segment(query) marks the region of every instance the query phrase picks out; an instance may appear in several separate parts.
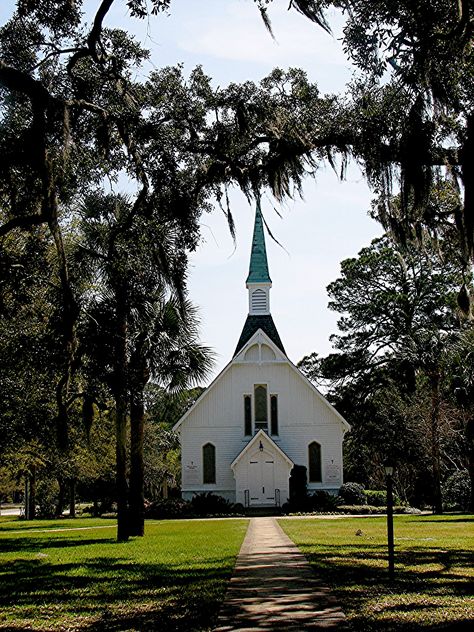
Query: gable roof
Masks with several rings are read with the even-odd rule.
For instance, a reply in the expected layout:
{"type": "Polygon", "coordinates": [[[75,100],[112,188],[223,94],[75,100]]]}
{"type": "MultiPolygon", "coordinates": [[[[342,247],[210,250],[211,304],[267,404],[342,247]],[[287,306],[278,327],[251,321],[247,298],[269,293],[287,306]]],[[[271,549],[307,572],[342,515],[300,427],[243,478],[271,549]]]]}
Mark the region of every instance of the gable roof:
{"type": "Polygon", "coordinates": [[[235,350],[233,357],[239,352],[258,330],[261,329],[279,349],[281,351],[286,355],[286,353],[278,332],[272,317],[269,313],[268,315],[248,315],[235,350]]]}
{"type": "Polygon", "coordinates": [[[263,226],[263,221],[259,199],[257,202],[255,220],[250,261],[249,272],[246,283],[271,283],[268,266],[263,226]]]}
{"type": "Polygon", "coordinates": [[[268,441],[278,454],[283,457],[285,461],[291,465],[294,465],[294,462],[286,454],[264,430],[260,429],[254,436],[246,445],[237,456],[231,464],[231,468],[233,469],[245,454],[260,440],[264,437],[268,441]]]}
{"type": "MultiPolygon", "coordinates": [[[[347,431],[351,429],[350,425],[344,418],[335,408],[297,367],[289,359],[283,350],[284,358],[282,362],[287,364],[291,369],[295,373],[300,377],[317,397],[323,402],[325,406],[329,408],[347,431]]],[[[194,403],[172,428],[176,431],[187,418],[208,394],[227,373],[236,361],[234,356],[232,359],[216,377],[212,382],[194,403]]],[[[247,344],[250,347],[253,343],[252,338],[256,337],[257,330],[242,346],[238,351],[242,351],[247,344]]],[[[263,336],[267,338],[267,342],[271,345],[277,346],[275,342],[267,335],[265,331],[262,331],[263,336]]]]}

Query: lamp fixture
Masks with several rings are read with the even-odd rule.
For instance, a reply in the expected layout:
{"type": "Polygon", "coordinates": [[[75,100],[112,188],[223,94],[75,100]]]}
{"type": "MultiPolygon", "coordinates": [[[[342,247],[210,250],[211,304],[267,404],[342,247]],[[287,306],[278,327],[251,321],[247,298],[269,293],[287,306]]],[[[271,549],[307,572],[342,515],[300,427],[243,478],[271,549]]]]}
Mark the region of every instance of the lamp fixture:
{"type": "Polygon", "coordinates": [[[260,452],[263,452],[263,445],[261,441],[261,439],[259,443],[259,448],[260,452]]]}

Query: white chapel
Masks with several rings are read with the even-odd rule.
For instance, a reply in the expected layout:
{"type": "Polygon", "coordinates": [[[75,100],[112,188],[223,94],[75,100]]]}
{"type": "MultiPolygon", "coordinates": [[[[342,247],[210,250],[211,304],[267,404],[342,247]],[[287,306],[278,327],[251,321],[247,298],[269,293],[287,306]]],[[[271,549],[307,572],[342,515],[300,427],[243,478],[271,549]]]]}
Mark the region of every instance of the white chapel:
{"type": "Polygon", "coordinates": [[[249,272],[246,283],[249,299],[249,312],[232,359],[174,427],[179,432],[182,451],[182,497],[190,500],[194,494],[209,491],[245,506],[280,506],[288,500],[290,474],[294,465],[306,466],[308,491],[323,490],[336,493],[343,481],[342,441],[350,426],[334,408],[288,358],[270,312],[270,291],[272,284],[269,274],[261,209],[257,203],[249,272]]]}

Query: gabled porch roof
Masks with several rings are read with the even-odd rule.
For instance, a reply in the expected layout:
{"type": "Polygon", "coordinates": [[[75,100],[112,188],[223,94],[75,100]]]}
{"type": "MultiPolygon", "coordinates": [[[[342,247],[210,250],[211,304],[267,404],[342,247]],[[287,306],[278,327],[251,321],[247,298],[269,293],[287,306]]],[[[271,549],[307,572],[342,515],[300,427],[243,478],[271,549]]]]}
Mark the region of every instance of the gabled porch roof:
{"type": "Polygon", "coordinates": [[[232,471],[234,468],[247,452],[249,452],[257,443],[263,439],[265,443],[269,443],[271,448],[275,450],[291,467],[294,463],[269,435],[262,430],[259,430],[254,436],[246,445],[237,456],[231,464],[232,471]]]}

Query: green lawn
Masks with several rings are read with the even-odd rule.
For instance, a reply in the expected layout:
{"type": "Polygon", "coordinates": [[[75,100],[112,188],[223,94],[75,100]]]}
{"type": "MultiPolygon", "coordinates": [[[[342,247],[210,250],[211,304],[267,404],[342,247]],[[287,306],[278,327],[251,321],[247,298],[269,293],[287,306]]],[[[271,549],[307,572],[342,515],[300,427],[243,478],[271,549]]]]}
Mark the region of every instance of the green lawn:
{"type": "Polygon", "coordinates": [[[173,521],[149,521],[146,526],[146,537],[119,544],[115,542],[115,526],[112,520],[88,519],[25,522],[1,517],[0,522],[0,629],[16,630],[95,631],[144,631],[149,630],[184,631],[209,629],[214,619],[246,530],[247,520],[173,521]]]}
{"type": "Polygon", "coordinates": [[[386,539],[386,517],[330,519],[305,519],[281,520],[280,525],[306,556],[322,579],[334,590],[350,622],[352,630],[363,632],[378,631],[382,632],[431,629],[450,630],[473,630],[474,613],[474,516],[395,516],[396,579],[392,586],[387,582],[386,539]]]}

